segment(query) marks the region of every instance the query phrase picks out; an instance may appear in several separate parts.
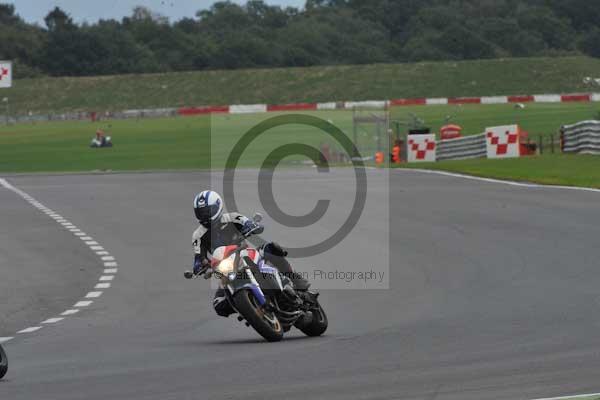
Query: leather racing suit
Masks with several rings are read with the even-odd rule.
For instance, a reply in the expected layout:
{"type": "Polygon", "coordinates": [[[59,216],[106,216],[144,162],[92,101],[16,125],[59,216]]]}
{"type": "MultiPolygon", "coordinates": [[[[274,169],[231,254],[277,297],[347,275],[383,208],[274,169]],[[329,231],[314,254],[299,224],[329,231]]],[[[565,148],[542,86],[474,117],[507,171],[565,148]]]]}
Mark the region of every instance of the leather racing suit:
{"type": "MultiPolygon", "coordinates": [[[[210,260],[215,249],[235,243],[252,233],[261,234],[264,228],[242,214],[236,213],[225,213],[207,229],[202,225],[193,233],[194,261],[194,274],[198,273],[210,265],[210,260]]],[[[300,274],[295,273],[286,258],[287,252],[275,242],[265,244],[258,249],[263,258],[291,280],[296,291],[307,291],[310,285],[300,274]]],[[[224,289],[220,288],[216,291],[213,303],[216,313],[221,316],[226,317],[235,312],[229,303],[225,295],[224,289]]]]}

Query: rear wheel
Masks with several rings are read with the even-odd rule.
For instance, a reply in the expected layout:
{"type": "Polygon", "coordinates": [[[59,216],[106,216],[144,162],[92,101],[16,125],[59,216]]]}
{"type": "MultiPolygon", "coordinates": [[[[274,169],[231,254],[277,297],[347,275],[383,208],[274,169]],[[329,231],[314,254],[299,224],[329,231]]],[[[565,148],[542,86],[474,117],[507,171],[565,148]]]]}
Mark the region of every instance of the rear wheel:
{"type": "Polygon", "coordinates": [[[298,328],[302,331],[302,332],[308,336],[315,337],[320,336],[327,330],[328,326],[328,320],[325,312],[319,303],[318,307],[313,308],[311,311],[313,315],[313,319],[310,324],[298,328]]]}
{"type": "Polygon", "coordinates": [[[279,321],[273,312],[266,311],[263,307],[259,305],[254,296],[249,290],[242,290],[236,293],[233,300],[237,310],[258,333],[269,342],[276,342],[282,340],[283,336],[283,329],[279,321]]]}
{"type": "Polygon", "coordinates": [[[8,366],[8,361],[5,353],[1,345],[0,348],[0,380],[4,377],[7,372],[8,366]]]}

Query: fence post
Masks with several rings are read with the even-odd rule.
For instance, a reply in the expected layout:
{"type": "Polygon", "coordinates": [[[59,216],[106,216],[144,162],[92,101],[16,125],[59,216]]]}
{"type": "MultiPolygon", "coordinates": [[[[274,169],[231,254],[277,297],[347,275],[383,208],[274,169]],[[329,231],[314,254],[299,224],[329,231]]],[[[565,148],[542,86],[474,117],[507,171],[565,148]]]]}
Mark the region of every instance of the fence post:
{"type": "Polygon", "coordinates": [[[564,130],[561,126],[560,133],[560,149],[561,153],[564,153],[564,130]]]}

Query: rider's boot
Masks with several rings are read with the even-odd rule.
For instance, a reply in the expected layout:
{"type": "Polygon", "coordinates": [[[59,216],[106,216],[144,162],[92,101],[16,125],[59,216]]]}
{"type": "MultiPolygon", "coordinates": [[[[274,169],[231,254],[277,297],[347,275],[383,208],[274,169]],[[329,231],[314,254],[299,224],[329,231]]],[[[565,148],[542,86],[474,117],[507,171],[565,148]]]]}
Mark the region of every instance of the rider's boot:
{"type": "Polygon", "coordinates": [[[235,311],[229,302],[225,294],[224,289],[218,289],[213,300],[213,306],[217,315],[224,317],[228,317],[230,315],[235,313],[235,311]]]}

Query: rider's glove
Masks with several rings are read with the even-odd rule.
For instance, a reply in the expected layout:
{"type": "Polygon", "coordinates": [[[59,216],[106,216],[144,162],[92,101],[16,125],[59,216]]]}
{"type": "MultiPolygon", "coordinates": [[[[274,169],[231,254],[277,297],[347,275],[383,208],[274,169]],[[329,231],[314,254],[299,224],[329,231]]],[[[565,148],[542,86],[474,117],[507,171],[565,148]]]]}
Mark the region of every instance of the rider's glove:
{"type": "Polygon", "coordinates": [[[196,254],[194,260],[193,274],[197,275],[203,271],[203,270],[206,266],[202,256],[200,254],[196,254]]]}
{"type": "Polygon", "coordinates": [[[247,221],[242,227],[240,231],[241,234],[246,237],[251,235],[254,234],[260,234],[264,231],[264,227],[252,221],[247,221]]]}

